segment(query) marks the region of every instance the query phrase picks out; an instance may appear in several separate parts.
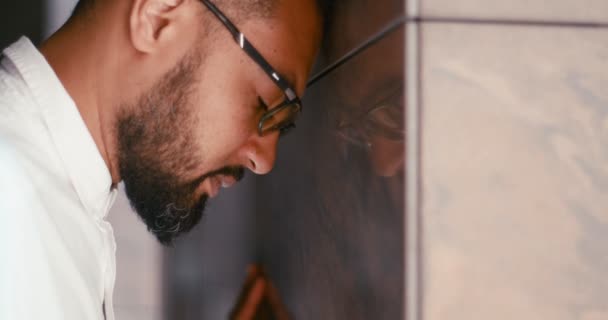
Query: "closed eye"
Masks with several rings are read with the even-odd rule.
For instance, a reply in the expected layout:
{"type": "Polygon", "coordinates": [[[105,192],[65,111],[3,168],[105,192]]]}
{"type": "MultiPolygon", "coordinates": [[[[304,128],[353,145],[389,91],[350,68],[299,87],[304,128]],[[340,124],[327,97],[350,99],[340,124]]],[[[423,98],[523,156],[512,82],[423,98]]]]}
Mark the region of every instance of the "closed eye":
{"type": "Polygon", "coordinates": [[[268,105],[266,104],[260,96],[258,96],[259,108],[265,112],[267,112],[269,109],[268,105]]]}
{"type": "Polygon", "coordinates": [[[279,129],[280,135],[282,137],[286,135],[294,129],[296,128],[296,127],[295,123],[290,123],[284,126],[279,129]]]}

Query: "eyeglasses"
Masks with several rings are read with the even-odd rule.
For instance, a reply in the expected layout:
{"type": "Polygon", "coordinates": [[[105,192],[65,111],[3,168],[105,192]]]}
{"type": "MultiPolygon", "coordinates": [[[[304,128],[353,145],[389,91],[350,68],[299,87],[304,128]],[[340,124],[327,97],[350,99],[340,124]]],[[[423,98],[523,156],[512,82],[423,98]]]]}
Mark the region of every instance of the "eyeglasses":
{"type": "MultiPolygon", "coordinates": [[[[267,61],[236,27],[214,4],[207,0],[200,0],[223,24],[231,34],[237,43],[249,56],[252,60],[258,64],[277,86],[281,89],[285,96],[285,98],[281,103],[265,112],[260,119],[257,130],[261,137],[278,130],[282,136],[289,132],[291,129],[295,128],[295,121],[302,109],[301,101],[292,87],[267,61]]],[[[260,104],[265,105],[261,98],[260,104]]]]}

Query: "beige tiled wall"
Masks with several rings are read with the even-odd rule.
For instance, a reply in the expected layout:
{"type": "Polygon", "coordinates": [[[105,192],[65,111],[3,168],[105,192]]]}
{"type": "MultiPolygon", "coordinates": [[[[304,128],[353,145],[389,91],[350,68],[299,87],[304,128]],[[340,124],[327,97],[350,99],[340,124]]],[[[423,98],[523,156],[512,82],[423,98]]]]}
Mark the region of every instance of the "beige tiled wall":
{"type": "MultiPolygon", "coordinates": [[[[600,27],[509,25],[498,23],[422,23],[416,25],[419,31],[413,43],[421,57],[417,77],[420,85],[412,87],[420,93],[418,107],[421,112],[421,230],[422,251],[421,318],[430,320],[523,319],[578,319],[591,320],[608,319],[608,134],[608,28],[600,27]]],[[[496,2],[423,0],[423,13],[462,16],[473,19],[497,16],[526,19],[608,21],[608,1],[518,1],[496,2]]]]}

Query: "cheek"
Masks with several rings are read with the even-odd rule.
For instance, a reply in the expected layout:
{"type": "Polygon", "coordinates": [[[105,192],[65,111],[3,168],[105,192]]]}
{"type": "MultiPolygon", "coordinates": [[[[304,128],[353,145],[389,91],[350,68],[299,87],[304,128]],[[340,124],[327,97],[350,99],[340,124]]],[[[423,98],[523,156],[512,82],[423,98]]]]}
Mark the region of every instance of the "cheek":
{"type": "Polygon", "coordinates": [[[214,119],[209,118],[209,125],[202,130],[200,144],[206,155],[207,160],[214,170],[229,164],[235,160],[238,155],[239,151],[246,143],[248,134],[239,129],[237,125],[229,122],[232,119],[219,117],[214,119]]]}
{"type": "Polygon", "coordinates": [[[198,127],[195,131],[199,141],[199,146],[205,155],[207,164],[214,170],[227,165],[233,165],[237,164],[239,151],[245,146],[249,138],[257,129],[258,116],[255,108],[243,98],[245,95],[237,93],[227,94],[226,91],[211,91],[206,97],[198,106],[198,127]]]}
{"type": "MultiPolygon", "coordinates": [[[[259,80],[257,84],[253,78],[256,72],[250,69],[250,65],[247,61],[234,57],[229,52],[220,56],[214,55],[209,56],[201,73],[201,82],[196,91],[199,98],[196,104],[199,127],[197,134],[200,140],[200,145],[213,169],[227,165],[233,165],[237,163],[239,150],[246,144],[251,135],[257,133],[257,125],[262,113],[257,106],[258,88],[259,80]],[[231,59],[236,63],[226,63],[231,59]]],[[[237,50],[238,57],[242,57],[243,53],[237,50]]]]}

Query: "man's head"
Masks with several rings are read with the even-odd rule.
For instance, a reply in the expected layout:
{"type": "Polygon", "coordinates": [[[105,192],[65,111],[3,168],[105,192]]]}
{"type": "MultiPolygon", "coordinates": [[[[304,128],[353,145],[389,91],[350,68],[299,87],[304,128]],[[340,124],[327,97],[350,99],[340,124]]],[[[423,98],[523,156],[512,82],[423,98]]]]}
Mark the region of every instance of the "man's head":
{"type": "MultiPolygon", "coordinates": [[[[88,21],[102,25],[110,36],[104,36],[113,48],[105,53],[103,59],[108,77],[100,85],[111,97],[102,100],[98,117],[102,123],[113,178],[124,181],[127,194],[134,208],[161,242],[169,243],[180,233],[190,230],[200,219],[207,197],[215,195],[222,186],[228,186],[241,179],[246,169],[258,174],[268,173],[274,165],[279,130],[261,136],[258,131],[259,119],[270,109],[284,101],[286,94],[272,77],[242,49],[219,19],[199,0],[82,0],[72,19],[77,24],[86,25],[88,21]]],[[[298,95],[302,95],[320,40],[320,17],[314,0],[218,0],[212,1],[240,30],[267,61],[298,95]]]]}

